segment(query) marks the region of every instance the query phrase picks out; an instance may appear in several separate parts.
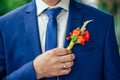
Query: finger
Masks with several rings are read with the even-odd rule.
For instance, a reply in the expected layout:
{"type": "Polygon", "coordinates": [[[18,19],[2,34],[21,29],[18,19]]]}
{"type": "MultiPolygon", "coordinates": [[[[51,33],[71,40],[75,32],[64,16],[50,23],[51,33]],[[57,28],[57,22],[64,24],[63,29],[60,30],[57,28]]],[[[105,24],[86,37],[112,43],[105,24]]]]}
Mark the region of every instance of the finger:
{"type": "Polygon", "coordinates": [[[71,69],[72,68],[66,68],[68,69],[64,69],[60,70],[59,75],[66,75],[70,73],[71,69]]]}
{"type": "Polygon", "coordinates": [[[71,62],[67,62],[63,63],[63,70],[65,65],[65,68],[71,68],[73,66],[74,62],[72,60],[71,62]]]}
{"type": "Polygon", "coordinates": [[[63,56],[60,57],[60,62],[66,62],[73,61],[75,59],[75,55],[73,53],[71,54],[70,54],[63,56]]]}
{"type": "Polygon", "coordinates": [[[56,48],[55,50],[54,48],[54,53],[59,56],[61,56],[66,55],[71,53],[71,51],[64,48],[56,48]]]}
{"type": "Polygon", "coordinates": [[[55,66],[54,68],[58,70],[70,68],[73,66],[74,62],[72,61],[70,62],[60,63],[55,66]]]}

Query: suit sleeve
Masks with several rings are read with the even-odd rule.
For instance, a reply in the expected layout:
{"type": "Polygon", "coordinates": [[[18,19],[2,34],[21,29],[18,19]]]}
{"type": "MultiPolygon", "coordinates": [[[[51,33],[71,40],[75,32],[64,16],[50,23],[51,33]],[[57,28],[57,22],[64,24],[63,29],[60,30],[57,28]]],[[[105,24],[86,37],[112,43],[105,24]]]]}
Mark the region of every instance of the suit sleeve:
{"type": "Polygon", "coordinates": [[[1,20],[0,23],[0,80],[37,80],[33,66],[32,60],[31,62],[29,62],[21,67],[17,70],[16,70],[10,74],[7,74],[6,62],[5,57],[4,46],[1,33],[1,20]]]}
{"type": "Polygon", "coordinates": [[[9,75],[5,77],[7,78],[4,79],[9,80],[37,80],[34,70],[32,63],[32,61],[28,63],[23,66],[9,75]]]}
{"type": "Polygon", "coordinates": [[[104,53],[104,80],[120,80],[120,58],[119,54],[118,47],[115,35],[114,27],[114,23],[113,18],[112,16],[109,20],[110,20],[109,25],[107,29],[105,42],[104,53]]]}

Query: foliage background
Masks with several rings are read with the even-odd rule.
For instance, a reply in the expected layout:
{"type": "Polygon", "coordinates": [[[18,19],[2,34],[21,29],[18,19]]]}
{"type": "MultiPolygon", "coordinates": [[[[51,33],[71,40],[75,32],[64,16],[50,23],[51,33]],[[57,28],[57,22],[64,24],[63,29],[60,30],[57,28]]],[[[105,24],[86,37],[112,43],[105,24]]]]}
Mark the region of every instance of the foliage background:
{"type": "Polygon", "coordinates": [[[26,3],[30,2],[32,0],[0,0],[0,15],[2,15],[20,6],[25,4],[26,3]]]}
{"type": "MultiPolygon", "coordinates": [[[[77,0],[93,6],[102,10],[106,12],[108,12],[112,14],[113,14],[115,22],[115,30],[116,34],[119,47],[119,51],[120,49],[120,0],[77,0]]],[[[31,1],[32,0],[0,0],[0,16],[1,16],[10,11],[14,9],[27,3],[31,1]]]]}

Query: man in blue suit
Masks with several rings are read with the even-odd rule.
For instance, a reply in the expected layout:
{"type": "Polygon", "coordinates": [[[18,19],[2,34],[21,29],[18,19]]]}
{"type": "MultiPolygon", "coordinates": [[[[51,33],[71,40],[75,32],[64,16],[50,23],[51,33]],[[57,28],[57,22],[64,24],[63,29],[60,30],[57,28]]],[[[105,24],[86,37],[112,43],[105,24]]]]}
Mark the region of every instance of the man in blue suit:
{"type": "MultiPolygon", "coordinates": [[[[120,62],[118,49],[114,31],[113,17],[110,15],[102,12],[96,9],[78,2],[74,0],[33,0],[32,2],[3,16],[1,17],[0,18],[0,79],[13,80],[38,80],[36,79],[45,80],[98,80],[120,80],[120,62]],[[48,21],[48,17],[45,12],[47,8],[48,9],[56,8],[58,7],[62,8],[62,10],[57,17],[58,31],[57,38],[57,47],[53,49],[47,50],[45,50],[45,40],[46,36],[45,34],[47,33],[46,29],[48,21]],[[93,22],[88,25],[87,28],[90,34],[90,40],[83,45],[77,44],[73,47],[72,51],[66,49],[70,42],[65,39],[65,37],[69,35],[69,33],[79,26],[82,26],[85,21],[87,21],[88,20],[93,20],[93,22]],[[60,77],[55,77],[58,76],[60,77]]],[[[50,46],[54,45],[52,42],[52,45],[48,44],[47,46],[50,46]]]]}

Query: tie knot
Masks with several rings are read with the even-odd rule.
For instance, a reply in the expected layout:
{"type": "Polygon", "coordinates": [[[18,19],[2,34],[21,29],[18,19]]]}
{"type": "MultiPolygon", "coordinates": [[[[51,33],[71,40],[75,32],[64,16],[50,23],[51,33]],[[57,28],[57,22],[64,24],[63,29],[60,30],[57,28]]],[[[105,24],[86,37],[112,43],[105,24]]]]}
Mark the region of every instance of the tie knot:
{"type": "Polygon", "coordinates": [[[56,8],[54,9],[49,9],[45,10],[45,12],[49,18],[56,18],[60,12],[61,12],[62,8],[56,8]]]}

